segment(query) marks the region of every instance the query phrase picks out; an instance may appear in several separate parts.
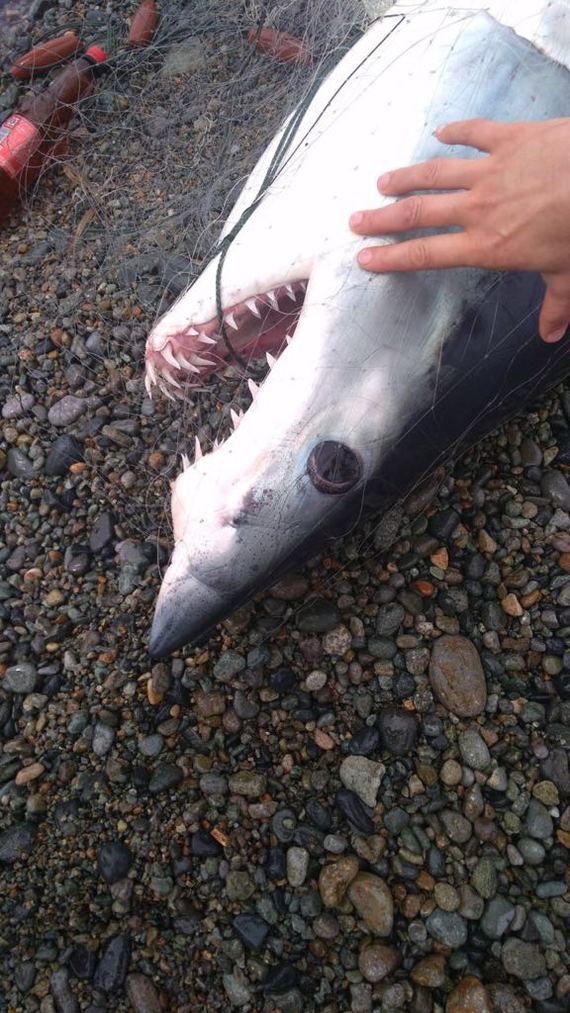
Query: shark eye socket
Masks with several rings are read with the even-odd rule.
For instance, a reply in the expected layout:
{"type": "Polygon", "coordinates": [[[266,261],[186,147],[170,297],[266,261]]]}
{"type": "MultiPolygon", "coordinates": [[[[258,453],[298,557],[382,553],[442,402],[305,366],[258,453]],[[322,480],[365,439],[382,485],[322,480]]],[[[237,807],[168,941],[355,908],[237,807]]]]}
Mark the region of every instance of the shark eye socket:
{"type": "Polygon", "coordinates": [[[324,441],[313,448],[308,460],[307,469],[311,482],[318,491],[330,494],[339,494],[350,490],[358,481],[362,472],[360,460],[352,449],[337,441],[324,441]]]}

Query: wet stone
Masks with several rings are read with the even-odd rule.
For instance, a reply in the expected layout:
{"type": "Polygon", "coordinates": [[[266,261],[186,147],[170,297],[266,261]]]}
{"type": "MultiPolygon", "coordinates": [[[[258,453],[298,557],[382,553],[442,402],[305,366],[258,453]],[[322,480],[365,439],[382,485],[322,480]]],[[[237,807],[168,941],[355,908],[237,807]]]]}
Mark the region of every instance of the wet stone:
{"type": "Polygon", "coordinates": [[[264,944],[270,929],[269,925],[260,915],[244,913],[236,916],[233,920],[233,925],[236,932],[243,943],[249,950],[256,951],[260,950],[264,944]]]}
{"type": "Polygon", "coordinates": [[[221,845],[208,831],[200,829],[191,835],[191,848],[192,854],[199,858],[218,857],[223,853],[223,849],[221,845]]]}
{"type": "Polygon", "coordinates": [[[18,864],[32,852],[36,837],[36,829],[34,825],[29,823],[15,824],[0,834],[0,863],[10,864],[8,865],[18,864]]]}
{"type": "Polygon", "coordinates": [[[345,788],[356,793],[364,803],[372,808],[375,806],[380,785],[386,769],[383,764],[368,759],[362,756],[349,756],[342,763],[340,769],[340,778],[345,788]]]}
{"type": "Polygon", "coordinates": [[[184,779],[184,774],[181,768],[176,764],[162,764],[158,766],[153,774],[149,783],[149,789],[150,793],[156,795],[169,790],[179,784],[184,779]]]}
{"type": "Polygon", "coordinates": [[[293,846],[288,849],[286,858],[287,878],[289,883],[293,888],[302,886],[305,881],[307,875],[309,863],[309,852],[304,848],[293,846]]]}
{"type": "Polygon", "coordinates": [[[72,974],[79,979],[84,980],[90,980],[94,974],[97,963],[97,956],[95,952],[83,944],[78,944],[71,950],[68,961],[68,965],[72,974]]]}
{"type": "Polygon", "coordinates": [[[300,630],[307,633],[325,633],[329,632],[339,625],[341,620],[341,615],[336,605],[332,602],[326,599],[317,599],[301,609],[298,614],[297,619],[297,625],[300,630]]]}
{"type": "Polygon", "coordinates": [[[358,874],[349,885],[347,895],[359,915],[373,934],[384,937],[389,935],[392,930],[394,911],[392,896],[386,883],[379,877],[370,873],[363,872],[358,874]]]}
{"type": "Polygon", "coordinates": [[[535,798],[532,798],[527,809],[525,821],[525,831],[531,837],[540,840],[545,840],[549,838],[553,835],[553,820],[545,806],[535,798]]]}
{"type": "Polygon", "coordinates": [[[4,677],[0,683],[0,685],[5,691],[16,694],[28,694],[33,692],[38,683],[38,675],[36,669],[32,664],[26,662],[22,662],[7,668],[4,677]]]}
{"type": "Polygon", "coordinates": [[[67,426],[78,420],[87,410],[88,404],[85,399],[72,395],[65,395],[48,410],[48,420],[51,425],[58,426],[67,426]]]}
{"type": "Polygon", "coordinates": [[[347,751],[352,755],[356,755],[367,756],[377,750],[380,744],[380,734],[378,728],[375,726],[364,725],[355,732],[347,745],[347,751]]]}
{"type": "Polygon", "coordinates": [[[485,742],[476,728],[471,728],[459,734],[458,741],[459,748],[463,760],[465,764],[475,770],[483,770],[489,765],[491,758],[489,750],[485,742]]]}
{"type": "Polygon", "coordinates": [[[30,479],[35,476],[35,471],[31,460],[23,451],[16,447],[11,447],[8,451],[6,456],[7,468],[9,474],[15,478],[30,479]]]}
{"type": "Polygon", "coordinates": [[[457,984],[448,997],[446,1007],[446,1013],[493,1013],[496,1008],[491,1001],[489,994],[484,984],[477,977],[470,975],[457,984]]]}
{"type": "Polygon", "coordinates": [[[78,1003],[69,985],[69,974],[67,968],[59,968],[52,973],[50,981],[50,989],[58,1013],[78,1013],[79,1009],[78,1003]]]}
{"type": "Polygon", "coordinates": [[[465,943],[467,939],[467,928],[466,923],[459,913],[453,912],[447,912],[437,908],[429,916],[426,920],[426,926],[430,935],[438,941],[451,948],[456,949],[462,947],[465,943]]]}
{"type": "Polygon", "coordinates": [[[398,952],[393,948],[380,944],[365,945],[360,953],[358,960],[358,966],[361,973],[365,980],[373,984],[375,984],[386,977],[398,966],[400,959],[398,952]]]}
{"type": "Polygon", "coordinates": [[[358,873],[359,869],[358,859],[354,856],[347,856],[324,866],[321,870],[319,878],[319,892],[325,907],[335,907],[339,906],[350,884],[358,873]]]}
{"type": "Polygon", "coordinates": [[[161,1013],[161,1006],[158,994],[154,985],[150,978],[140,973],[132,973],[127,976],[126,987],[127,995],[132,1007],[134,1013],[161,1013]]]}
{"type": "Polygon", "coordinates": [[[481,923],[481,927],[486,936],[491,939],[500,939],[508,930],[515,917],[515,906],[506,898],[502,896],[496,896],[488,902],[481,923]]]}
{"type": "Polygon", "coordinates": [[[63,434],[55,440],[47,453],[45,465],[45,473],[49,476],[62,476],[67,473],[71,465],[83,459],[83,448],[81,443],[74,437],[67,434],[63,434]]]}
{"type": "Polygon", "coordinates": [[[441,812],[440,817],[446,833],[452,841],[458,844],[463,844],[468,841],[472,834],[472,823],[460,813],[454,810],[448,809],[441,812]]]}
{"type": "Polygon", "coordinates": [[[554,507],[560,508],[565,511],[570,511],[570,486],[565,477],[560,471],[554,470],[549,470],[544,473],[541,484],[541,488],[544,495],[549,498],[554,507]]]}
{"type": "Polygon", "coordinates": [[[247,900],[254,893],[256,888],[247,871],[241,870],[230,870],[226,876],[225,887],[228,899],[233,902],[247,900]]]}
{"type": "Polygon", "coordinates": [[[444,635],[437,640],[433,646],[429,670],[430,682],[437,699],[454,714],[461,717],[476,716],[484,710],[487,699],[486,682],[479,654],[473,644],[463,636],[444,635]]]}
{"type": "Polygon", "coordinates": [[[507,973],[523,980],[531,980],[543,976],[546,969],[544,957],[538,946],[510,936],[505,942],[502,949],[502,962],[507,973]]]}
{"type": "Polygon", "coordinates": [[[128,970],[131,954],[131,941],[129,935],[121,934],[111,938],[106,944],[96,969],[93,981],[95,987],[101,991],[110,994],[115,994],[123,987],[128,970]]]}
{"type": "Polygon", "coordinates": [[[389,707],[381,712],[378,719],[378,726],[382,748],[386,750],[393,755],[404,755],[412,751],[416,744],[418,733],[418,723],[415,716],[402,708],[389,707]]]}
{"type": "Polygon", "coordinates": [[[372,834],[375,829],[374,823],[371,817],[371,808],[365,805],[359,797],[354,792],[347,789],[342,789],[337,792],[335,797],[337,806],[352,826],[361,833],[366,834],[372,834]]]}
{"type": "Polygon", "coordinates": [[[99,514],[94,521],[89,538],[89,544],[90,548],[93,553],[98,553],[107,547],[112,543],[114,536],[114,517],[110,512],[106,511],[99,514]]]}
{"type": "Polygon", "coordinates": [[[235,650],[229,649],[222,653],[213,668],[213,674],[215,678],[222,680],[230,679],[244,669],[246,665],[245,658],[235,650]]]}
{"type": "Polygon", "coordinates": [[[497,890],[497,872],[495,864],[491,858],[487,856],[483,856],[478,862],[473,871],[471,881],[480,896],[487,900],[493,897],[497,890]]]}
{"type": "Polygon", "coordinates": [[[101,874],[108,884],[112,884],[124,878],[127,874],[133,862],[133,856],[130,850],[126,845],[119,841],[110,841],[101,845],[98,852],[98,866],[101,874]]]}
{"type": "Polygon", "coordinates": [[[411,972],[411,978],[415,983],[428,988],[439,988],[443,983],[445,979],[445,959],[443,955],[439,954],[430,954],[419,961],[414,967],[411,972]]]}
{"type": "Polygon", "coordinates": [[[247,797],[258,797],[264,793],[266,786],[266,776],[252,771],[239,771],[229,776],[229,788],[231,793],[247,797]]]}
{"type": "Polygon", "coordinates": [[[394,602],[390,602],[380,607],[376,620],[376,631],[379,636],[385,637],[392,636],[399,628],[405,616],[405,610],[401,604],[394,602]]]}
{"type": "Polygon", "coordinates": [[[26,961],[17,965],[14,970],[14,981],[18,991],[24,994],[30,990],[34,983],[36,972],[35,964],[31,961],[26,961]]]}

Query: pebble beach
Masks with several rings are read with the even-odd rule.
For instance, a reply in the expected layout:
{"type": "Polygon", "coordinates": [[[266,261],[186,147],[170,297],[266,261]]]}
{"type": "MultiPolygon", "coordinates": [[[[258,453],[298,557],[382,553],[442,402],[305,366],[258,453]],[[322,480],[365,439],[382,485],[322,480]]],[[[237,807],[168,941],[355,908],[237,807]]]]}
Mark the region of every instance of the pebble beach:
{"type": "MultiPolygon", "coordinates": [[[[225,148],[214,130],[221,106],[199,82],[233,80],[247,44],[223,45],[209,31],[180,32],[181,2],[171,31],[138,62],[121,56],[72,124],[69,159],[45,176],[0,232],[0,1013],[185,1013],[241,1010],[245,1013],[564,1013],[570,1005],[570,390],[562,385],[376,522],[369,522],[238,611],[199,646],[154,663],[146,650],[152,610],[172,545],[168,489],[195,434],[206,445],[230,427],[230,409],[248,404],[247,388],[231,370],[180,405],[146,395],[143,382],[144,341],[154,321],[199,270],[201,251],[218,231],[223,202],[215,186],[217,164],[225,166],[227,191],[242,181],[282,113],[267,91],[267,122],[242,109],[224,129],[225,148]],[[210,186],[197,211],[191,196],[203,178],[210,186]]],[[[3,6],[3,61],[40,39],[78,25],[84,38],[118,51],[133,5],[35,1],[30,7],[3,6]]],[[[0,114],[13,108],[24,88],[5,73],[0,80],[0,114]]],[[[286,88],[288,69],[274,70],[286,88]]]]}

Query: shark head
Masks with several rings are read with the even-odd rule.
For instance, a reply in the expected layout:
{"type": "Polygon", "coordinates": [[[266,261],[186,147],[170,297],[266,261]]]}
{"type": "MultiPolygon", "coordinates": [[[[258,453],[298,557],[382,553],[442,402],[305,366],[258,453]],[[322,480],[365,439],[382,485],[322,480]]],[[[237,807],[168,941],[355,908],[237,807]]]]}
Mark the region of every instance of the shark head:
{"type": "MultiPolygon", "coordinates": [[[[472,433],[473,438],[500,417],[507,377],[519,405],[526,374],[539,378],[543,360],[519,354],[519,321],[525,321],[532,344],[532,299],[527,281],[479,313],[479,292],[493,284],[485,273],[464,271],[374,277],[359,268],[355,258],[362,241],[349,231],[351,210],[378,205],[377,176],[388,169],[440,154],[433,132],[438,123],[466,117],[522,118],[531,101],[537,118],[564,114],[568,98],[567,70],[545,56],[546,44],[536,49],[475,4],[467,13],[434,2],[419,4],[417,18],[401,13],[370,29],[321,84],[304,110],[286,122],[252,173],[222,233],[220,248],[197,280],[156,326],[146,344],[146,381],[149,392],[157,383],[168,397],[192,397],[191,387],[228,364],[267,356],[271,368],[259,389],[251,383],[252,404],[242,417],[234,413],[235,430],[226,442],[205,453],[199,445],[171,489],[175,549],[160,591],[150,638],[151,653],[159,657],[203,635],[244,600],[273,582],[293,561],[306,559],[328,536],[346,531],[359,519],[365,499],[373,509],[386,507],[472,433]],[[444,376],[460,378],[451,401],[442,397],[444,376]]],[[[565,25],[569,5],[555,4],[565,25]]]]}

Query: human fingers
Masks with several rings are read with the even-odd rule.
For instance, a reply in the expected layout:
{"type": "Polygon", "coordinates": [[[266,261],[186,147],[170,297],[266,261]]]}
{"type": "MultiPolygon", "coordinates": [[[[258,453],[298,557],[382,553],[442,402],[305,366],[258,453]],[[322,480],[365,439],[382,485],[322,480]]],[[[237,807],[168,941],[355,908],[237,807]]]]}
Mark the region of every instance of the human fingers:
{"type": "Polygon", "coordinates": [[[444,196],[434,195],[413,196],[379,208],[355,213],[351,216],[349,224],[356,233],[362,235],[375,235],[428,228],[446,227],[464,224],[464,194],[455,192],[444,196]]]}
{"type": "Polygon", "coordinates": [[[539,332],[542,339],[548,343],[554,343],[563,338],[570,325],[570,276],[561,276],[551,280],[547,279],[547,289],[540,312],[539,321],[539,332]]]}
{"type": "Polygon", "coordinates": [[[463,145],[473,147],[483,152],[491,152],[501,143],[520,129],[520,124],[498,122],[481,118],[457,121],[438,127],[435,133],[438,139],[443,143],[451,145],[463,145]]]}
{"type": "Polygon", "coordinates": [[[370,247],[360,252],[358,256],[358,263],[366,270],[380,273],[403,272],[474,265],[474,256],[469,238],[465,232],[439,235],[370,247]]]}
{"type": "Polygon", "coordinates": [[[378,188],[382,194],[393,196],[424,190],[453,190],[470,189],[481,174],[482,159],[454,158],[439,158],[410,166],[393,170],[382,175],[378,182],[378,188]]]}

